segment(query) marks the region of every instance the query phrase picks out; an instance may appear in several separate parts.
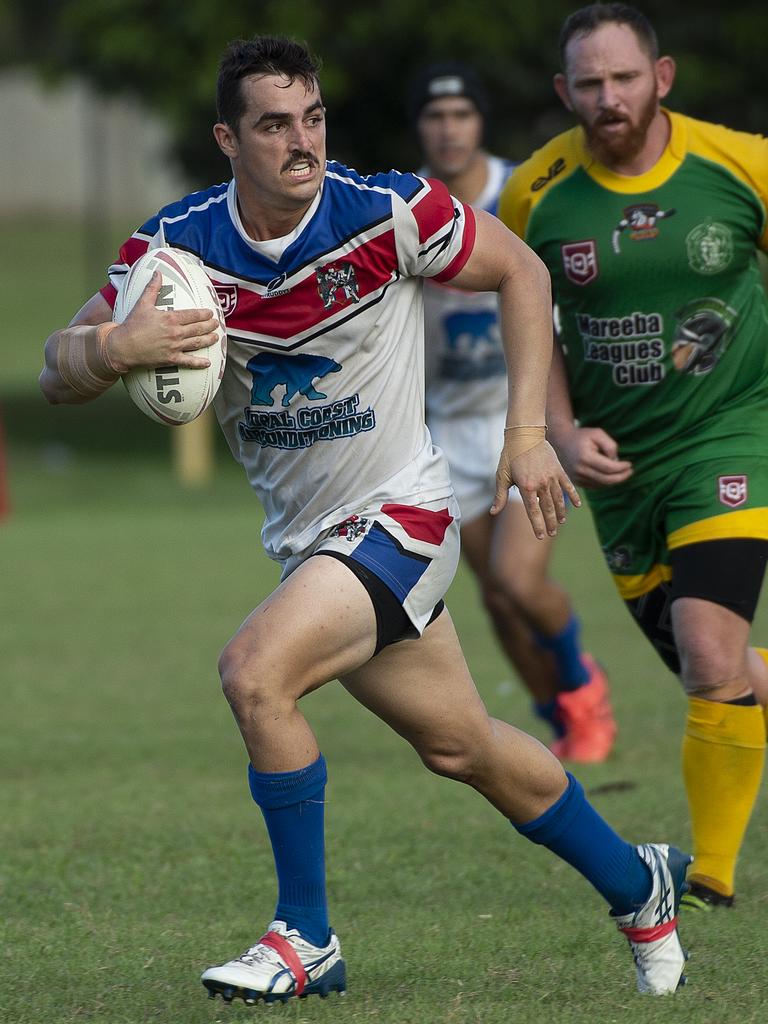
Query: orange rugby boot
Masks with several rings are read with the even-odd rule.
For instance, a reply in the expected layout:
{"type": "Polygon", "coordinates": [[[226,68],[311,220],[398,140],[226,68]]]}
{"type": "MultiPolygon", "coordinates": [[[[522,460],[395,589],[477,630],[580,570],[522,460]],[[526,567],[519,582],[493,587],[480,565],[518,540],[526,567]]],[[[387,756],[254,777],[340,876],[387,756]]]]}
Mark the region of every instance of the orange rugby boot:
{"type": "Polygon", "coordinates": [[[599,763],[607,758],[614,745],[617,729],[610,702],[606,674],[590,654],[583,654],[582,658],[590,673],[590,681],[575,690],[561,692],[556,696],[557,716],[565,731],[564,735],[551,744],[550,749],[561,760],[569,760],[581,763],[599,763]]]}

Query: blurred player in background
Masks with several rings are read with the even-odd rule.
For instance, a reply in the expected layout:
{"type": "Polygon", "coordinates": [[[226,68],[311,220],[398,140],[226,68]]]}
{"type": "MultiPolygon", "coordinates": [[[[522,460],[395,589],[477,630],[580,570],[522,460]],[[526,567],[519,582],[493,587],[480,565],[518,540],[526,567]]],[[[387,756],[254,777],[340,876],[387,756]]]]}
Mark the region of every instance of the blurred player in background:
{"type": "Polygon", "coordinates": [[[561,32],[562,72],[554,78],[557,92],[580,125],[554,139],[515,171],[500,201],[500,217],[536,250],[549,267],[561,320],[561,350],[555,358],[549,416],[550,434],[574,479],[585,486],[605,557],[621,597],[667,666],[680,677],[689,699],[682,760],[696,849],[689,903],[702,909],[733,904],[735,863],[760,785],[766,746],[766,724],[762,708],[768,698],[767,651],[748,645],[768,552],[768,310],[755,250],[768,247],[768,140],[675,114],[659,106],[673,85],[675,62],[659,53],[655,31],[639,10],[620,4],[595,4],[571,14],[561,32]]]}
{"type": "MultiPolygon", "coordinates": [[[[554,540],[536,541],[518,491],[513,487],[507,507],[496,517],[490,515],[507,406],[507,376],[498,318],[498,298],[495,292],[474,293],[425,279],[426,402],[427,420],[431,435],[448,459],[453,487],[461,512],[461,550],[477,579],[500,644],[532,696],[536,713],[550,724],[557,735],[550,748],[558,757],[579,762],[601,762],[609,755],[616,733],[605,675],[593,658],[579,649],[580,625],[566,592],[547,575],[554,540]]],[[[474,71],[458,62],[425,67],[414,79],[409,90],[409,117],[415,126],[426,164],[419,173],[443,181],[456,199],[496,215],[500,192],[514,165],[482,149],[488,106],[487,94],[474,71]]]]}
{"type": "MultiPolygon", "coordinates": [[[[490,719],[472,681],[443,599],[459,559],[458,512],[443,454],[433,446],[424,422],[422,277],[435,277],[472,290],[498,290],[504,317],[504,347],[510,370],[508,416],[494,507],[500,513],[512,483],[518,483],[536,536],[554,535],[565,516],[564,491],[579,505],[579,498],[543,435],[551,344],[551,301],[547,271],[530,250],[495,218],[455,200],[443,184],[396,171],[365,177],[325,157],[325,118],[316,63],[303,46],[280,37],[230,43],[219,68],[215,138],[232,165],[233,180],[187,196],[150,219],[126,242],[104,288],[89,300],[70,325],[49,337],[41,388],[52,403],[93,400],[131,366],[204,365],[198,350],[213,343],[216,323],[208,310],[164,312],[155,307],[160,282],[150,283],[122,325],[110,322],[117,290],[130,265],[152,245],[172,245],[199,255],[227,300],[228,356],[215,410],[232,449],[264,507],[266,551],[283,565],[282,583],[246,620],[221,654],[221,681],[248,750],[250,792],[263,813],[275,858],[279,897],[271,926],[245,953],[203,973],[210,995],[268,1002],[344,989],[347,981],[338,938],[329,926],[324,854],[325,761],[298,701],[333,678],[411,743],[430,770],[474,787],[530,840],[546,846],[581,872],[605,898],[632,948],[639,990],[663,994],[677,989],[685,963],[675,922],[689,856],[665,844],[630,845],[611,830],[588,802],[580,785],[539,742],[504,723],[490,719]]],[[[255,897],[247,876],[230,879],[245,901],[255,897]]]]}

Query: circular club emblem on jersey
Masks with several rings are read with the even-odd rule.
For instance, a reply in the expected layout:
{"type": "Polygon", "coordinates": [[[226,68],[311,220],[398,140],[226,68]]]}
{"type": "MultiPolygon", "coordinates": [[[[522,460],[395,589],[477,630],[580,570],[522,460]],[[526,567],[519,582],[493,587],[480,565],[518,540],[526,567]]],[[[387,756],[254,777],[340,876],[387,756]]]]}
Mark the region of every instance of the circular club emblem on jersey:
{"type": "Polygon", "coordinates": [[[680,373],[700,375],[707,373],[719,362],[730,340],[731,328],[737,316],[736,310],[716,298],[711,297],[692,301],[676,313],[677,323],[671,351],[674,366],[680,373]]]}
{"type": "Polygon", "coordinates": [[[731,230],[722,223],[709,221],[692,229],[686,239],[689,264],[696,272],[709,275],[721,272],[729,265],[733,257],[734,249],[731,230]]]}
{"type": "Polygon", "coordinates": [[[581,286],[586,285],[597,278],[598,272],[597,250],[593,239],[583,241],[561,244],[561,250],[564,270],[567,278],[575,284],[581,286]]]}

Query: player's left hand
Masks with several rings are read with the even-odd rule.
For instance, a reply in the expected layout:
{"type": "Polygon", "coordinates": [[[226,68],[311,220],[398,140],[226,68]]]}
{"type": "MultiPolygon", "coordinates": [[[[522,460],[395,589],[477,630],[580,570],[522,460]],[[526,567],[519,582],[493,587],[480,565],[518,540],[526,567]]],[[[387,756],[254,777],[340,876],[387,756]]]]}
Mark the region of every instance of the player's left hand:
{"type": "Polygon", "coordinates": [[[490,510],[492,516],[500,513],[507,503],[509,489],[513,484],[517,485],[534,532],[538,539],[557,535],[558,525],[566,521],[565,494],[576,508],[581,505],[581,500],[575,487],[563,469],[551,445],[544,439],[527,451],[512,457],[506,444],[500,458],[496,476],[496,494],[490,510]]]}

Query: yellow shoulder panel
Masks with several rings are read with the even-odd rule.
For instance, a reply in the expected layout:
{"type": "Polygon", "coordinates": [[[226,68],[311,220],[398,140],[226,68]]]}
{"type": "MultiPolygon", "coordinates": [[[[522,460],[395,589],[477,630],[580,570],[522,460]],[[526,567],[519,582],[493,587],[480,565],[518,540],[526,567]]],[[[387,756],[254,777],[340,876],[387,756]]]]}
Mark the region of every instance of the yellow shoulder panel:
{"type": "Polygon", "coordinates": [[[502,222],[521,238],[525,238],[532,210],[551,188],[567,178],[583,161],[583,147],[580,141],[581,128],[574,128],[555,137],[515,168],[500,196],[498,215],[502,222]]]}
{"type": "Polygon", "coordinates": [[[686,117],[688,132],[688,148],[690,152],[724,167],[745,184],[756,195],[763,209],[764,220],[763,231],[760,242],[761,248],[768,250],[768,138],[759,135],[735,130],[723,126],[686,117]]]}

